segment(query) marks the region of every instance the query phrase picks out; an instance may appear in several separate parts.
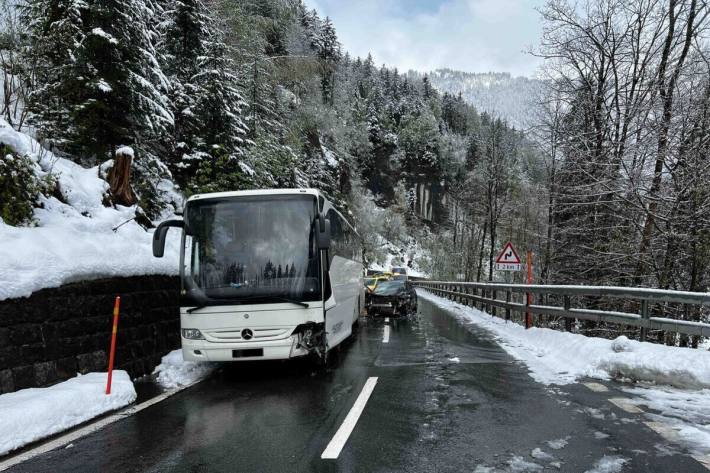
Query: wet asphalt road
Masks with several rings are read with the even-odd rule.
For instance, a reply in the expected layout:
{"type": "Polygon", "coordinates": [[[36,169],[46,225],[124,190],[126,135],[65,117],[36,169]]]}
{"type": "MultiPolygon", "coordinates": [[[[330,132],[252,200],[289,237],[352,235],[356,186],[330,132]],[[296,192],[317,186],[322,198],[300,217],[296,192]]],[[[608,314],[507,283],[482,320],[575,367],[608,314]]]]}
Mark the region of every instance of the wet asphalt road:
{"type": "Polygon", "coordinates": [[[391,321],[390,343],[382,343],[384,318],[362,319],[356,337],[338,352],[333,368],[322,372],[303,362],[287,362],[228,365],[211,378],[133,416],[113,424],[65,448],[40,456],[8,471],[17,472],[385,472],[588,471],[604,456],[628,459],[622,472],[708,472],[704,467],[675,447],[668,450],[666,441],[643,424],[643,414],[629,414],[608,403],[608,397],[623,395],[609,383],[612,392],[596,393],[579,384],[553,390],[532,381],[524,366],[505,354],[486,333],[471,325],[465,325],[420,297],[419,314],[391,321]],[[338,460],[321,460],[321,454],[347,414],[368,379],[376,375],[378,383],[338,460]],[[536,447],[555,458],[532,458],[531,454],[536,447]],[[566,446],[555,450],[546,442],[565,439],[566,446]]]}

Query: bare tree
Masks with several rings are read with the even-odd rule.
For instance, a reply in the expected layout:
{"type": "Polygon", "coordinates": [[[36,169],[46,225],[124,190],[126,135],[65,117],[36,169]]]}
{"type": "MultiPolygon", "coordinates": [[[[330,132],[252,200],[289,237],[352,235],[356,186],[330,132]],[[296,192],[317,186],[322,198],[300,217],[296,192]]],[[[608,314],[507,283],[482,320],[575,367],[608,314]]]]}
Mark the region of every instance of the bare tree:
{"type": "Polygon", "coordinates": [[[17,129],[22,129],[26,116],[25,101],[27,94],[27,82],[22,79],[22,68],[26,67],[22,60],[21,47],[23,22],[20,21],[19,6],[13,0],[0,4],[0,70],[2,89],[2,94],[0,98],[0,114],[9,124],[17,129]]]}

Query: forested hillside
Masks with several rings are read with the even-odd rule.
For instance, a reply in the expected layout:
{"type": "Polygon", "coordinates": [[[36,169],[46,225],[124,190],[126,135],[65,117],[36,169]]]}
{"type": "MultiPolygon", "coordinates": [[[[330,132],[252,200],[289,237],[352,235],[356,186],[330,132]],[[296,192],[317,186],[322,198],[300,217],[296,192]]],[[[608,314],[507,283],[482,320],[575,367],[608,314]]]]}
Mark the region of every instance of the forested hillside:
{"type": "MultiPolygon", "coordinates": [[[[689,1],[666,3],[591,2],[583,12],[562,1],[550,2],[543,11],[544,35],[536,53],[546,59],[543,80],[511,79],[508,74],[405,73],[374,63],[372,57],[350,57],[339,43],[335,26],[296,0],[94,0],[23,0],[17,4],[3,3],[0,45],[3,78],[2,117],[11,127],[36,138],[46,150],[96,172],[107,184],[102,203],[109,208],[129,208],[147,229],[180,204],[180,196],[199,192],[271,187],[314,186],[326,191],[360,228],[371,262],[385,263],[393,256],[438,278],[501,279],[491,268],[493,257],[506,240],[535,253],[535,278],[544,282],[633,285],[692,290],[708,290],[710,251],[708,137],[710,87],[707,62],[706,7],[689,1]],[[464,91],[488,90],[508,102],[484,104],[464,91]],[[135,152],[129,180],[124,156],[115,153],[127,145],[135,152]],[[495,109],[509,121],[476,109],[470,101],[495,109]],[[456,81],[465,83],[461,94],[451,88],[456,81]]],[[[51,199],[71,203],[70,193],[49,161],[22,157],[20,150],[7,148],[0,188],[3,225],[41,225],[36,209],[51,199]]]]}
{"type": "MultiPolygon", "coordinates": [[[[177,205],[169,181],[182,193],[269,187],[314,186],[326,191],[347,212],[353,212],[364,234],[371,261],[383,263],[392,252],[409,262],[414,254],[424,255],[426,247],[439,241],[438,227],[448,225],[452,208],[449,193],[467,172],[487,165],[482,157],[494,154],[499,146],[521,147],[522,137],[502,122],[480,114],[460,98],[436,92],[425,76],[414,80],[388,67],[374,64],[372,58],[351,58],[340,46],[333,24],[294,0],[213,1],[185,0],[69,2],[54,0],[31,0],[14,7],[5,3],[3,18],[4,119],[16,129],[33,135],[47,150],[84,166],[93,166],[111,185],[104,199],[106,205],[135,206],[141,224],[150,228],[166,207],[177,205]],[[135,152],[130,188],[120,187],[119,162],[111,161],[122,146],[130,146],[135,152]]],[[[52,169],[42,169],[42,186],[28,173],[32,185],[5,183],[9,193],[20,192],[11,186],[30,188],[30,194],[2,206],[4,222],[11,225],[32,223],[31,204],[37,205],[40,193],[66,201],[66,191],[51,181],[52,169]]],[[[414,263],[426,270],[428,257],[414,263]]]]}
{"type": "MultiPolygon", "coordinates": [[[[426,74],[434,87],[443,92],[455,95],[461,94],[462,98],[480,110],[504,119],[519,129],[524,129],[530,126],[534,115],[534,110],[542,94],[543,84],[541,80],[525,77],[512,77],[510,73],[500,72],[478,73],[465,72],[447,69],[437,69],[426,74]]],[[[409,75],[414,78],[421,78],[424,73],[412,71],[409,75]]]]}

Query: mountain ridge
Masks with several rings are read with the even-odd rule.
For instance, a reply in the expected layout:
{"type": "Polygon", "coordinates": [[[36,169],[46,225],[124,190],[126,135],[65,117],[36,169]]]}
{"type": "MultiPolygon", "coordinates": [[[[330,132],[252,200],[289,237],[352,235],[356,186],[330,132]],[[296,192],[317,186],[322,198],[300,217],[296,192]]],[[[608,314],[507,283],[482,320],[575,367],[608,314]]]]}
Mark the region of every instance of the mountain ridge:
{"type": "Polygon", "coordinates": [[[454,95],[461,94],[466,101],[474,106],[480,111],[504,119],[518,129],[526,128],[532,117],[535,104],[535,97],[539,96],[542,88],[542,81],[524,76],[514,76],[508,72],[489,72],[481,73],[460,71],[447,68],[441,68],[429,72],[409,71],[409,77],[421,79],[426,75],[434,87],[442,93],[448,93],[454,95]]]}

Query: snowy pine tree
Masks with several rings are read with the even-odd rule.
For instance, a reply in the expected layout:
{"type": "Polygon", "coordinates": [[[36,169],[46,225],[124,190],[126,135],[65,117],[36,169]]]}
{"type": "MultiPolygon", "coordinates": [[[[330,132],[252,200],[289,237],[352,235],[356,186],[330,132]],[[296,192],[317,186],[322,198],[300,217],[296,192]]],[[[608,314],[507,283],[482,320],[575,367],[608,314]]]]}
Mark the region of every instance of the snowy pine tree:
{"type": "Polygon", "coordinates": [[[81,84],[78,76],[76,50],[84,40],[86,26],[83,18],[87,13],[87,4],[82,0],[29,0],[22,12],[24,22],[28,25],[28,44],[24,54],[25,70],[25,81],[33,85],[28,98],[29,122],[35,129],[39,140],[50,140],[53,147],[66,151],[72,151],[71,145],[77,140],[77,130],[73,120],[76,110],[81,84]]]}
{"type": "Polygon", "coordinates": [[[88,16],[91,20],[84,38],[76,52],[79,86],[77,105],[73,112],[73,121],[76,125],[78,136],[77,143],[85,154],[103,160],[119,145],[130,144],[142,149],[152,149],[160,137],[169,132],[173,124],[167,96],[168,83],[160,67],[155,50],[155,31],[151,28],[152,4],[137,0],[96,0],[89,5],[88,16]]]}
{"type": "Polygon", "coordinates": [[[236,76],[230,72],[233,67],[226,53],[228,49],[216,34],[207,46],[206,55],[199,58],[199,72],[194,78],[194,82],[198,89],[198,95],[194,107],[195,119],[199,125],[201,131],[195,147],[198,152],[194,154],[197,166],[197,183],[193,188],[200,191],[235,190],[241,189],[250,182],[251,170],[244,167],[240,160],[246,127],[241,118],[242,110],[246,105],[240,93],[236,76]]]}
{"type": "Polygon", "coordinates": [[[205,98],[206,92],[198,82],[201,62],[206,56],[215,33],[209,26],[211,21],[206,7],[201,0],[176,0],[170,4],[166,13],[166,20],[161,26],[162,35],[161,48],[165,51],[163,69],[170,83],[170,105],[174,120],[173,132],[166,141],[169,152],[169,164],[175,178],[184,185],[194,173],[205,150],[199,148],[204,127],[197,114],[197,103],[205,98]]]}

